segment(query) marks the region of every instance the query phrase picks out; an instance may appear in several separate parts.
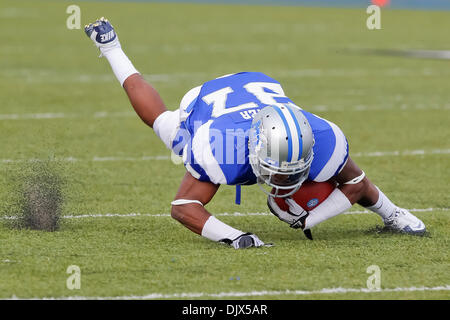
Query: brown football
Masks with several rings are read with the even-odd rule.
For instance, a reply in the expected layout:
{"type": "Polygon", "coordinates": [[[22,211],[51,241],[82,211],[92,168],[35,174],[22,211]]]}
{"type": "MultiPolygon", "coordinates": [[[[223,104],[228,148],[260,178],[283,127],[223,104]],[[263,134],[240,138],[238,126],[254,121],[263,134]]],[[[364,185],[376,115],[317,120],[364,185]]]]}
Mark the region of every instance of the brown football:
{"type": "MultiPolygon", "coordinates": [[[[312,210],[325,200],[333,191],[336,187],[335,183],[328,181],[323,182],[306,181],[302,185],[298,191],[289,197],[291,197],[298,204],[304,209],[308,211],[312,210]]],[[[286,198],[281,198],[277,197],[275,200],[281,210],[288,211],[288,206],[285,201],[286,198]]],[[[271,191],[274,192],[274,190],[271,191]]]]}

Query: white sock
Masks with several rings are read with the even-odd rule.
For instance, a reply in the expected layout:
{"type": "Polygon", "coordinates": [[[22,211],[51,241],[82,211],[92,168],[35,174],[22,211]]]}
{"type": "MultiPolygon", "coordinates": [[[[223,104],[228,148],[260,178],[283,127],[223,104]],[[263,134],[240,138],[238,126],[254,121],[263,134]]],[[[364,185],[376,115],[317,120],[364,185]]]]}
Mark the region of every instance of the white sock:
{"type": "Polygon", "coordinates": [[[237,230],[226,224],[222,222],[213,216],[211,216],[206,222],[203,227],[201,235],[213,241],[219,241],[223,239],[228,239],[233,240],[240,236],[245,233],[244,232],[237,230]]]}
{"type": "Polygon", "coordinates": [[[384,219],[388,218],[394,213],[397,206],[392,203],[377,186],[378,193],[379,191],[379,196],[377,201],[373,206],[367,207],[366,208],[376,213],[382,217],[384,219]]]}
{"type": "Polygon", "coordinates": [[[166,111],[160,114],[155,120],[153,124],[153,129],[157,136],[161,139],[168,149],[172,149],[173,138],[175,138],[180,121],[180,109],[173,111],[166,111]]]}
{"type": "Polygon", "coordinates": [[[127,78],[133,74],[139,73],[135,68],[132,63],[128,58],[123,51],[120,46],[113,48],[108,48],[104,50],[100,49],[102,53],[107,59],[109,62],[116,77],[122,86],[124,82],[127,78]]]}
{"type": "Polygon", "coordinates": [[[328,198],[315,208],[313,210],[309,211],[310,215],[306,218],[306,229],[309,229],[318,224],[326,220],[342,213],[352,207],[352,205],[350,201],[340,189],[336,188],[328,197],[328,198]]]}

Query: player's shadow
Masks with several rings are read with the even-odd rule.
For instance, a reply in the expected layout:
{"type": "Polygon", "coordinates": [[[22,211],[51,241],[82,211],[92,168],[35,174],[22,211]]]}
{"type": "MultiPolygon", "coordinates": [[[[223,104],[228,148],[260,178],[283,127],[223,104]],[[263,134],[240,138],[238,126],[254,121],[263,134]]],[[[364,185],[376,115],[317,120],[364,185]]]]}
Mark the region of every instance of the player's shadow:
{"type": "Polygon", "coordinates": [[[365,231],[365,235],[399,235],[420,237],[424,237],[431,238],[431,234],[427,231],[423,233],[412,234],[404,233],[406,232],[396,231],[391,229],[385,226],[383,226],[377,225],[377,226],[369,228],[369,229],[365,231]]]}
{"type": "Polygon", "coordinates": [[[286,240],[291,241],[293,240],[298,241],[323,241],[344,240],[367,239],[367,237],[380,237],[389,236],[398,237],[396,236],[405,237],[432,237],[428,231],[422,234],[408,234],[404,232],[395,231],[380,225],[376,225],[369,228],[349,229],[345,229],[341,228],[337,229],[323,228],[314,228],[311,230],[313,240],[308,239],[301,230],[297,230],[294,232],[271,232],[265,235],[265,238],[274,240],[273,242],[286,240]]]}

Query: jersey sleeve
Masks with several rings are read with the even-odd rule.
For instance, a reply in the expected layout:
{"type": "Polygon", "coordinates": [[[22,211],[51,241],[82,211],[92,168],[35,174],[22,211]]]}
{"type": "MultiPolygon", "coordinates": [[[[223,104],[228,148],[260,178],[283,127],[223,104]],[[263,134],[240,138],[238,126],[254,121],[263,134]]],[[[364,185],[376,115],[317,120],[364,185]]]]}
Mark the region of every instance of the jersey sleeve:
{"type": "Polygon", "coordinates": [[[335,124],[327,120],[321,118],[311,114],[307,117],[313,129],[315,143],[313,148],[314,156],[308,179],[313,181],[320,182],[326,181],[335,176],[341,171],[348,159],[349,151],[349,147],[347,139],[341,129],[335,124]]]}
{"type": "Polygon", "coordinates": [[[199,127],[194,136],[188,143],[183,151],[183,161],[186,168],[194,177],[202,181],[208,181],[217,184],[227,184],[226,178],[220,166],[218,161],[214,155],[210,140],[210,127],[212,123],[212,120],[210,120],[199,127]]]}
{"type": "Polygon", "coordinates": [[[166,142],[163,140],[167,147],[172,150],[174,154],[178,156],[182,156],[184,147],[186,146],[189,140],[190,136],[189,130],[186,126],[186,121],[190,114],[198,98],[202,86],[197,86],[186,93],[181,100],[179,109],[173,112],[177,114],[177,118],[176,119],[173,117],[158,127],[162,127],[159,131],[166,131],[170,129],[173,132],[169,135],[168,133],[166,136],[170,136],[170,140],[166,142]]]}

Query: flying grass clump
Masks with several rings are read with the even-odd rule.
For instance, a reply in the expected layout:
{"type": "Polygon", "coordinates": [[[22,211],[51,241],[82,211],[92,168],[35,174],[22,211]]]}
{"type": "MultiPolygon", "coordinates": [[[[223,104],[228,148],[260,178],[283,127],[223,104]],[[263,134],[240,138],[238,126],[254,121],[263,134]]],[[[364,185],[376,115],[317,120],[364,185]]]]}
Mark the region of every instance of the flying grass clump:
{"type": "Polygon", "coordinates": [[[12,191],[12,198],[9,203],[9,207],[7,211],[11,212],[10,220],[12,227],[20,229],[26,229],[50,231],[55,231],[59,229],[62,210],[64,200],[62,188],[64,183],[59,173],[59,169],[57,164],[50,161],[36,161],[27,164],[19,170],[13,180],[15,186],[12,191]]]}

